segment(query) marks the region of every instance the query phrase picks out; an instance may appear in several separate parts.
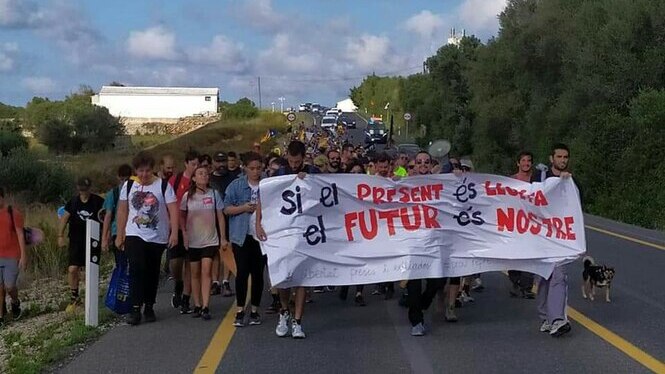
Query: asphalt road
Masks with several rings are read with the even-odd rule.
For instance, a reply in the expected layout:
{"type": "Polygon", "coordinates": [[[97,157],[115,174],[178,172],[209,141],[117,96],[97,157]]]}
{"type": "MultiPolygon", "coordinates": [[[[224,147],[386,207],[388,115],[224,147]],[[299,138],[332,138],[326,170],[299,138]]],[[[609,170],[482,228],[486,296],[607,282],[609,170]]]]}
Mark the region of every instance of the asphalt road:
{"type": "MultiPolygon", "coordinates": [[[[333,293],[314,295],[314,303],[308,304],[303,322],[308,339],[277,338],[274,333],[277,315],[265,315],[263,325],[237,329],[220,322],[232,305],[232,299],[215,296],[212,305],[213,319],[207,322],[180,315],[168,305],[170,285],[160,291],[157,305],[158,323],[134,327],[121,325],[108,332],[64,368],[62,373],[188,373],[194,370],[216,331],[231,336],[229,344],[211,343],[212,351],[224,352],[216,373],[478,373],[643,373],[650,372],[642,362],[648,361],[642,353],[650,355],[653,363],[662,365],[665,360],[665,294],[662,272],[665,267],[665,234],[593,217],[586,216],[588,251],[599,263],[615,266],[617,273],[612,290],[612,303],[604,303],[602,296],[592,302],[581,298],[581,262],[569,265],[569,301],[573,331],[558,340],[540,332],[534,301],[508,297],[508,281],[502,273],[483,273],[484,292],[472,294],[477,300],[456,311],[461,321],[447,324],[434,304],[425,315],[430,329],[425,337],[411,337],[405,309],[398,306],[396,300],[387,301],[366,291],[367,307],[355,307],[351,297],[344,303],[333,293]],[[636,360],[621,351],[631,344],[637,348],[636,360]],[[598,330],[609,331],[619,336],[611,336],[598,330]]],[[[267,305],[269,298],[266,292],[262,305],[267,305]]]]}

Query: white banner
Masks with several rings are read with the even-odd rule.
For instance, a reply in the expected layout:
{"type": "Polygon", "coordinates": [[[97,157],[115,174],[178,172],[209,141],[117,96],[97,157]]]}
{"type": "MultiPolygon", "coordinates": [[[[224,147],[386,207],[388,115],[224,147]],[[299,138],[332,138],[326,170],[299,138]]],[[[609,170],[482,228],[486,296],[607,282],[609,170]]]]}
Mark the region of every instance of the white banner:
{"type": "Polygon", "coordinates": [[[267,256],[271,283],[282,287],[365,284],[399,280],[469,275],[489,271],[522,270],[548,277],[556,263],[571,262],[586,251],[584,223],[577,189],[572,179],[548,178],[545,183],[530,184],[506,177],[483,174],[467,174],[459,177],[452,174],[409,177],[397,182],[377,176],[317,174],[301,180],[294,175],[269,178],[261,181],[262,224],[268,238],[261,246],[267,256]]]}

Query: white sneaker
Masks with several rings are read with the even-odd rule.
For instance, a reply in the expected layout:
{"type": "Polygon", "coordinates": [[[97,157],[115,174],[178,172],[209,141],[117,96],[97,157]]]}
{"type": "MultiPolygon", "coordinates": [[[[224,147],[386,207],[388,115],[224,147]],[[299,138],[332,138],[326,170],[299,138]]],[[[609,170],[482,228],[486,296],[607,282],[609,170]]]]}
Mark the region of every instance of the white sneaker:
{"type": "Polygon", "coordinates": [[[301,324],[298,324],[294,319],[292,322],[292,337],[295,339],[304,339],[306,336],[302,328],[301,324]]]}
{"type": "Polygon", "coordinates": [[[565,320],[560,319],[558,320],[557,320],[552,323],[550,333],[549,331],[550,336],[554,337],[558,337],[570,332],[571,328],[571,326],[569,322],[565,320]]]}
{"type": "Polygon", "coordinates": [[[553,325],[549,324],[547,320],[543,320],[543,321],[540,327],[540,332],[550,332],[552,328],[552,326],[553,325]]]}
{"type": "Polygon", "coordinates": [[[287,335],[288,333],[289,328],[288,326],[288,322],[290,318],[288,311],[281,314],[279,316],[279,321],[275,331],[277,336],[279,337],[283,337],[287,335]]]}
{"type": "Polygon", "coordinates": [[[425,328],[423,323],[419,323],[416,325],[411,327],[411,335],[414,336],[421,336],[425,335],[425,328]]]}

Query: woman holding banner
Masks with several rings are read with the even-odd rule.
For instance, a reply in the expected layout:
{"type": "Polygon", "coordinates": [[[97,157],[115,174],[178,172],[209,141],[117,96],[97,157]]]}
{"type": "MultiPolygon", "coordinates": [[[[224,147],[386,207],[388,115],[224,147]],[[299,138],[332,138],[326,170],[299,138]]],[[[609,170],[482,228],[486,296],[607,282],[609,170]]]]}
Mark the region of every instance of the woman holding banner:
{"type": "Polygon", "coordinates": [[[266,259],[262,252],[259,244],[252,234],[256,222],[250,219],[257,208],[259,193],[259,184],[263,170],[263,158],[258,154],[252,152],[245,155],[245,174],[234,180],[227,188],[224,201],[224,212],[229,218],[229,235],[232,245],[237,268],[236,283],[237,312],[233,326],[240,327],[245,326],[245,314],[244,310],[248,291],[248,279],[250,275],[252,279],[251,290],[251,312],[249,318],[249,325],[261,325],[261,318],[258,312],[264,285],[263,276],[266,259]]]}

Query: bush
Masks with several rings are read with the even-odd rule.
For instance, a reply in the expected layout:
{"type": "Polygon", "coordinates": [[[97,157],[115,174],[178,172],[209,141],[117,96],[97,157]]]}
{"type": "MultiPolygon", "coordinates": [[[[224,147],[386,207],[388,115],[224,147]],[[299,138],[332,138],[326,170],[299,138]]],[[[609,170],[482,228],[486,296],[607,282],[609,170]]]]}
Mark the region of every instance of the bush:
{"type": "Polygon", "coordinates": [[[246,119],[257,117],[259,113],[259,110],[254,103],[249,98],[243,98],[238,100],[235,104],[224,103],[220,106],[223,113],[227,118],[246,119]]]}
{"type": "Polygon", "coordinates": [[[40,161],[29,150],[16,149],[0,159],[0,180],[5,188],[10,192],[17,192],[23,201],[47,203],[54,202],[60,202],[69,197],[73,192],[73,176],[61,165],[54,163],[40,161]]]}
{"type": "Polygon", "coordinates": [[[28,141],[23,135],[18,132],[8,131],[4,130],[0,130],[0,156],[6,156],[14,149],[18,148],[23,149],[27,149],[28,145],[28,141]]]}

